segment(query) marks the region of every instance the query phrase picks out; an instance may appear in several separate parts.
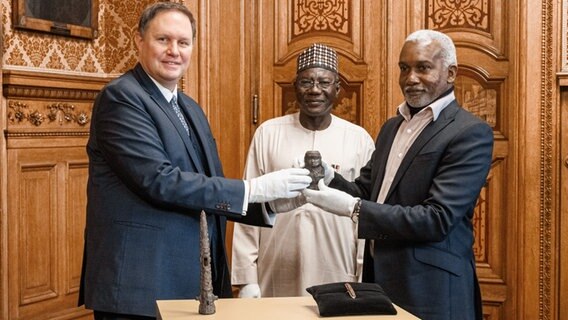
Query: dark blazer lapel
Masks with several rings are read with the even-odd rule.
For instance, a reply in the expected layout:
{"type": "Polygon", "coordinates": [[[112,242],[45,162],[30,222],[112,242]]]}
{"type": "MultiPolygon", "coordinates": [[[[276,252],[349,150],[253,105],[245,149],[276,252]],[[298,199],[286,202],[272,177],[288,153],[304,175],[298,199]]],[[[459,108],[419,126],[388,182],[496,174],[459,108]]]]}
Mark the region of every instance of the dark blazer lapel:
{"type": "Polygon", "coordinates": [[[385,199],[388,199],[398,183],[409,167],[413,160],[420,151],[427,143],[430,140],[454,120],[457,111],[459,107],[456,100],[454,100],[441,112],[437,120],[427,125],[409,149],[401,163],[396,173],[388,193],[385,199]]]}
{"type": "Polygon", "coordinates": [[[158,88],[142,68],[140,64],[137,64],[133,71],[136,78],[140,84],[148,93],[157,106],[165,113],[167,117],[173,124],[184,143],[186,149],[195,167],[199,173],[205,173],[203,165],[200,161],[187,133],[185,129],[169,103],[164,97],[158,88]]]}
{"type": "Polygon", "coordinates": [[[379,136],[376,146],[388,146],[388,150],[383,150],[383,152],[375,152],[376,156],[373,163],[373,167],[377,170],[374,179],[381,183],[374,183],[373,188],[371,194],[371,199],[377,200],[385,173],[390,150],[399,128],[404,118],[400,115],[392,121],[387,122],[383,129],[385,133],[379,136]]]}
{"type": "Polygon", "coordinates": [[[202,120],[206,120],[199,114],[195,108],[201,108],[197,105],[192,103],[186,103],[185,99],[179,99],[181,108],[185,112],[188,117],[188,119],[194,126],[196,130],[194,130],[197,137],[203,149],[203,151],[211,176],[216,176],[217,174],[215,171],[214,156],[216,156],[215,151],[210,149],[210,143],[208,140],[208,135],[205,133],[209,131],[208,125],[203,123],[202,120]]]}

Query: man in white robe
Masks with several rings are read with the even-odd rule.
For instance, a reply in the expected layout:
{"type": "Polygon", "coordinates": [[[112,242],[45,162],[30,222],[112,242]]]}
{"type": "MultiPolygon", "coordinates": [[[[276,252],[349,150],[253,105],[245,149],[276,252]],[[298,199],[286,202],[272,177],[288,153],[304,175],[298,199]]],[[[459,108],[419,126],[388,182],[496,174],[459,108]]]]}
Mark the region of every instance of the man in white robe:
{"type": "MultiPolygon", "coordinates": [[[[329,214],[310,204],[305,204],[296,209],[278,214],[272,229],[253,227],[235,223],[232,253],[232,283],[240,288],[239,297],[274,297],[307,295],[305,288],[318,284],[342,281],[359,281],[361,277],[364,242],[357,238],[355,223],[348,219],[329,214]]],[[[303,159],[306,151],[318,150],[327,164],[346,177],[353,179],[359,175],[359,170],[370,158],[374,149],[374,141],[363,128],[332,115],[331,110],[336,101],[340,88],[337,70],[337,59],[334,49],[315,43],[298,56],[298,68],[295,84],[297,100],[301,112],[268,120],[257,129],[249,150],[244,177],[248,179],[292,166],[297,159],[303,159]]]]}

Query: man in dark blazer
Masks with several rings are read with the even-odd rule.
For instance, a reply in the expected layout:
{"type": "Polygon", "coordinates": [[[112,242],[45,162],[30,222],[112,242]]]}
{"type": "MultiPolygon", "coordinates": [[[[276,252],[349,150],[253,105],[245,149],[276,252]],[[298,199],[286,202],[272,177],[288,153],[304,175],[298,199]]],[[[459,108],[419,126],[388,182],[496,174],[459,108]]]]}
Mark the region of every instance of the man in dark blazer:
{"type": "Polygon", "coordinates": [[[159,299],[193,299],[200,294],[200,268],[199,223],[201,210],[205,210],[211,239],[212,273],[214,294],[223,297],[231,297],[231,287],[224,244],[226,219],[263,226],[270,226],[269,209],[259,202],[295,197],[311,182],[307,169],[286,169],[247,181],[224,178],[216,144],[204,113],[194,100],[177,90],[177,83],[188,68],[195,37],[195,21],[190,11],[180,3],[163,2],[148,7],[141,15],[136,42],[139,52],[139,65],[108,84],[96,98],[87,150],[89,157],[88,199],[85,238],[85,248],[80,301],[95,312],[95,319],[150,319],[155,317],[155,301],[159,299]]]}
{"type": "Polygon", "coordinates": [[[457,62],[454,44],[448,36],[433,30],[420,30],[410,35],[402,48],[399,61],[400,75],[399,83],[406,101],[399,106],[397,116],[388,120],[381,129],[376,142],[376,151],[353,184],[336,173],[327,188],[323,178],[319,184],[320,191],[304,190],[307,201],[340,215],[351,217],[358,226],[358,238],[370,239],[365,256],[363,280],[379,283],[395,303],[425,320],[482,319],[481,300],[473,252],[474,235],[471,221],[478,196],[485,182],[491,164],[493,140],[492,130],[486,123],[459,106],[455,99],[453,87],[457,72],[457,62]]]}

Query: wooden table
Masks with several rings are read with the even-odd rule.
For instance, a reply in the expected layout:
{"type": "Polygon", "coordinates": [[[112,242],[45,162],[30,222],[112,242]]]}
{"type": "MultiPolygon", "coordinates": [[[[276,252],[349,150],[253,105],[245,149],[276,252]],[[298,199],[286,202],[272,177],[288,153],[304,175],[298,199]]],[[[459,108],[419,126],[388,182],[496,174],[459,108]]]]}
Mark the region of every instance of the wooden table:
{"type": "Polygon", "coordinates": [[[164,320],[188,319],[221,320],[229,319],[234,320],[253,320],[258,319],[281,320],[328,319],[353,320],[357,319],[396,320],[414,320],[418,318],[395,305],[398,315],[368,316],[353,316],[335,317],[331,318],[327,317],[320,317],[317,306],[312,297],[308,296],[306,297],[266,298],[256,299],[249,298],[243,299],[220,299],[215,301],[216,313],[211,315],[200,315],[198,312],[199,301],[195,300],[159,300],[156,302],[157,306],[157,318],[164,320]]]}

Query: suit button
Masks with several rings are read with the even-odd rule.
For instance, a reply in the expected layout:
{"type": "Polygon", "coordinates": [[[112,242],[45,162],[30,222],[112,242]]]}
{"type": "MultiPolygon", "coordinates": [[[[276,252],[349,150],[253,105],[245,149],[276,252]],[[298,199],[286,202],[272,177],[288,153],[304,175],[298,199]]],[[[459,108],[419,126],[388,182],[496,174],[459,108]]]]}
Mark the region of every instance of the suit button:
{"type": "Polygon", "coordinates": [[[230,209],[230,205],[226,203],[218,203],[220,204],[216,204],[215,207],[216,209],[221,210],[228,211],[230,209]]]}

